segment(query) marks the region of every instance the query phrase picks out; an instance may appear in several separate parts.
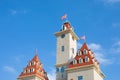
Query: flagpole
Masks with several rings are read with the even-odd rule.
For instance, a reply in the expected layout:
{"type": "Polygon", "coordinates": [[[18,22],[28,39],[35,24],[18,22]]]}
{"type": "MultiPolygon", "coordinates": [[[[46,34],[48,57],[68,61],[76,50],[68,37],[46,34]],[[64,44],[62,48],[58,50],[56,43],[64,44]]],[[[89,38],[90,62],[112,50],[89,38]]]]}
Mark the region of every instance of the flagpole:
{"type": "Polygon", "coordinates": [[[66,16],[66,22],[69,22],[67,13],[66,16]]]}
{"type": "Polygon", "coordinates": [[[86,37],[84,40],[85,44],[86,42],[86,37]]]}
{"type": "Polygon", "coordinates": [[[86,41],[85,35],[84,34],[81,38],[80,36],[80,40],[84,40],[85,43],[86,41]]]}

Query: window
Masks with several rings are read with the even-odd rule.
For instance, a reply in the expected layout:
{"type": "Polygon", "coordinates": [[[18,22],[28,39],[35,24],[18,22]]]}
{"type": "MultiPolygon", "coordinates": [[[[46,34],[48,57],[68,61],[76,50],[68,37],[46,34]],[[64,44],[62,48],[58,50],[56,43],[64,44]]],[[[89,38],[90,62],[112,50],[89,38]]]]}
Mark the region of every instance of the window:
{"type": "Polygon", "coordinates": [[[76,64],[78,62],[75,60],[73,60],[73,64],[76,64]]]}
{"type": "Polygon", "coordinates": [[[67,27],[63,26],[63,30],[66,30],[66,28],[67,27]]]}
{"type": "Polygon", "coordinates": [[[59,72],[59,68],[56,68],[56,72],[59,72]]]}
{"type": "Polygon", "coordinates": [[[64,52],[64,46],[61,46],[61,51],[64,52]]]}
{"type": "Polygon", "coordinates": [[[23,73],[26,73],[26,70],[24,70],[23,73]]]}
{"type": "Polygon", "coordinates": [[[27,73],[30,73],[30,69],[29,70],[28,68],[27,73]]]}
{"type": "Polygon", "coordinates": [[[78,52],[78,56],[82,55],[82,53],[79,49],[78,52]]]}
{"type": "Polygon", "coordinates": [[[79,58],[79,63],[82,63],[83,61],[83,59],[81,58],[79,58]]]}
{"type": "Polygon", "coordinates": [[[63,73],[61,77],[64,78],[64,77],[63,73]]]}
{"type": "Polygon", "coordinates": [[[87,54],[87,50],[85,48],[83,52],[85,54],[87,54]]]}
{"type": "Polygon", "coordinates": [[[65,34],[63,34],[62,33],[61,38],[64,38],[65,36],[65,34]]]}
{"type": "Polygon", "coordinates": [[[83,80],[83,76],[78,76],[78,80],[83,80]]]}
{"type": "Polygon", "coordinates": [[[32,68],[31,67],[30,72],[34,72],[34,68],[32,68]]]}
{"type": "Polygon", "coordinates": [[[30,61],[29,66],[31,66],[31,62],[30,61]]]}
{"type": "Polygon", "coordinates": [[[64,67],[62,67],[61,70],[61,72],[64,72],[64,67]]]}
{"type": "Polygon", "coordinates": [[[72,48],[72,52],[74,55],[74,48],[72,48]]]}
{"type": "Polygon", "coordinates": [[[38,71],[39,74],[41,72],[39,68],[38,71]]]}
{"type": "Polygon", "coordinates": [[[35,61],[31,61],[33,62],[30,64],[35,65],[35,61]]]}
{"type": "Polygon", "coordinates": [[[85,60],[86,63],[87,61],[88,63],[89,59],[86,55],[85,60]]]}

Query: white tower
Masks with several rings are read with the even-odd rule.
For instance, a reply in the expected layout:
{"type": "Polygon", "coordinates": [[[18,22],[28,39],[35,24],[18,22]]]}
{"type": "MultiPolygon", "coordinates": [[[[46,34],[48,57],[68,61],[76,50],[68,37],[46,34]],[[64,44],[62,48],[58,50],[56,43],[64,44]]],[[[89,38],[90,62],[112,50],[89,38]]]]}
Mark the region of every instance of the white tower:
{"type": "Polygon", "coordinates": [[[76,43],[78,39],[77,35],[74,33],[73,29],[70,24],[69,22],[65,22],[62,27],[62,28],[59,32],[55,33],[55,34],[57,38],[57,45],[56,60],[56,80],[67,80],[67,75],[65,70],[68,66],[69,62],[75,57],[77,49],[76,46],[77,48],[77,44],[76,43]]]}

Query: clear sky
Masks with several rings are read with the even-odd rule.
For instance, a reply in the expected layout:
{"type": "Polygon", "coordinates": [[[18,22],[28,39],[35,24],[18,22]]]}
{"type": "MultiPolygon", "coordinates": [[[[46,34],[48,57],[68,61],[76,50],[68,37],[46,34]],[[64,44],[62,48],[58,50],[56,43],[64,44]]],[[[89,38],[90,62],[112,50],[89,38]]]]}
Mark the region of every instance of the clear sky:
{"type": "MultiPolygon", "coordinates": [[[[86,40],[90,48],[94,51],[97,58],[100,62],[101,64],[101,68],[106,77],[105,80],[120,80],[120,76],[119,78],[120,72],[120,0],[0,0],[0,79],[3,80],[15,80],[22,71],[25,66],[27,65],[28,61],[34,57],[36,48],[38,49],[38,54],[41,62],[43,63],[44,67],[48,74],[50,78],[50,80],[54,80],[55,72],[55,66],[54,68],[56,57],[56,38],[54,35],[54,33],[60,30],[62,25],[63,21],[61,21],[61,15],[62,17],[65,13],[68,15],[68,19],[71,24],[74,28],[75,29],[75,33],[80,37],[84,34],[86,36],[86,40]]],[[[78,48],[80,48],[80,46],[85,41],[78,41],[78,48]]]]}

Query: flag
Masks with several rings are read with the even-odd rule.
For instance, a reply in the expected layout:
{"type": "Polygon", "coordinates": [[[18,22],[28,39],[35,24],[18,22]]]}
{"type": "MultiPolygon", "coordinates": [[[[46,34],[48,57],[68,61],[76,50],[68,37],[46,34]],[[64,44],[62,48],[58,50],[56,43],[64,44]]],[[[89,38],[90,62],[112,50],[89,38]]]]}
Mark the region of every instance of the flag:
{"type": "Polygon", "coordinates": [[[63,19],[67,18],[67,14],[66,14],[62,16],[61,19],[61,20],[65,20],[63,19]]]}
{"type": "Polygon", "coordinates": [[[80,40],[85,40],[85,36],[84,34],[81,38],[80,36],[80,40]]]}

